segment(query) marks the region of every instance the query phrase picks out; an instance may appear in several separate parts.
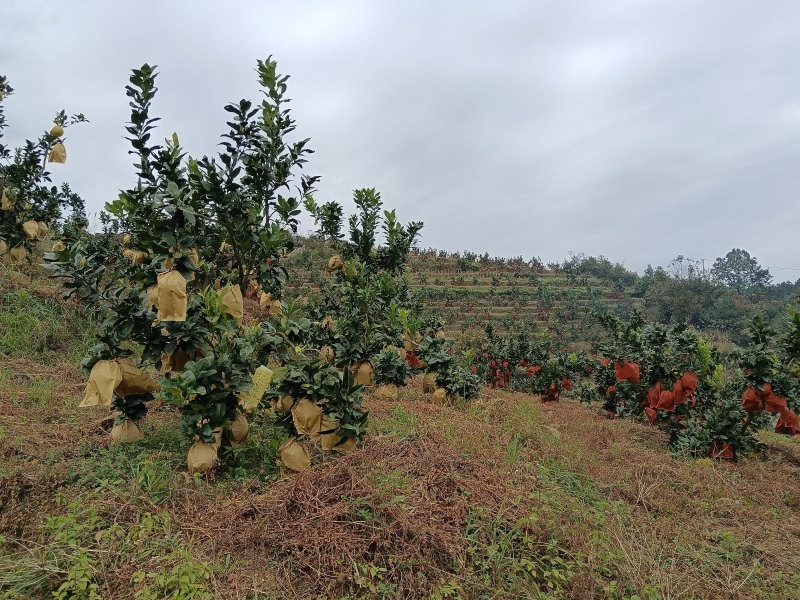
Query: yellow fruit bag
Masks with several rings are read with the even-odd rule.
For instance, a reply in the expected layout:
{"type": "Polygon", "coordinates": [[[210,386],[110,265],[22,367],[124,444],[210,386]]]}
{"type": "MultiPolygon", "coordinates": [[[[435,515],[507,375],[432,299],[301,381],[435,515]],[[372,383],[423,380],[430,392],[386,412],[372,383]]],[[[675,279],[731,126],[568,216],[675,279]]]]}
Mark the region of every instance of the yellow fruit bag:
{"type": "Polygon", "coordinates": [[[238,285],[227,286],[219,292],[223,304],[226,308],[226,312],[240,323],[243,317],[243,299],[240,286],[238,285]]]}
{"type": "Polygon", "coordinates": [[[278,450],[276,454],[287,469],[298,472],[308,469],[311,465],[308,453],[304,446],[296,440],[296,437],[289,438],[278,450]]]}
{"type": "Polygon", "coordinates": [[[321,430],[322,409],[309,399],[305,398],[299,400],[292,406],[291,411],[293,422],[298,433],[302,435],[308,435],[312,437],[318,437],[321,430]]]}
{"type": "Polygon", "coordinates": [[[111,436],[115,441],[123,443],[134,443],[140,441],[144,436],[137,422],[127,419],[121,424],[113,427],[110,433],[111,436]]]}
{"type": "Polygon", "coordinates": [[[186,320],[188,303],[186,287],[187,287],[187,280],[175,269],[158,274],[158,320],[164,322],[181,322],[186,320]]]}
{"type": "Polygon", "coordinates": [[[100,360],[93,367],[88,380],[83,400],[78,407],[85,407],[101,405],[110,406],[113,399],[113,395],[114,391],[122,380],[122,375],[120,367],[116,361],[100,360]]]}
{"type": "Polygon", "coordinates": [[[121,380],[116,389],[117,394],[122,397],[133,395],[155,392],[159,388],[158,384],[154,381],[143,371],[135,366],[131,359],[127,358],[117,360],[120,370],[121,376],[121,380]]]}

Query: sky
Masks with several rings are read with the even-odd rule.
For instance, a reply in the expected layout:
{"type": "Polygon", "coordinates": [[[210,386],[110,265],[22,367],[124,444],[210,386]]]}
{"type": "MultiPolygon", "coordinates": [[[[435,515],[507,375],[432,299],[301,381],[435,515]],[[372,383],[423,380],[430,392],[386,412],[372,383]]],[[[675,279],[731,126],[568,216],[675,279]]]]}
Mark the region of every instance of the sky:
{"type": "Polygon", "coordinates": [[[420,247],[562,261],[573,252],[605,256],[634,270],[667,263],[678,255],[710,260],[742,247],[771,269],[775,282],[800,278],[800,3],[795,0],[501,0],[464,2],[438,0],[234,1],[140,0],[128,3],[81,0],[1,0],[0,69],[17,92],[5,102],[9,122],[8,139],[18,143],[49,129],[55,111],[82,112],[92,121],[67,131],[68,164],[52,166],[55,181],[68,181],[94,214],[135,181],[124,130],[130,112],[124,90],[130,71],[146,62],[159,69],[153,113],[162,118],[159,134],[164,139],[176,131],[191,156],[212,155],[225,128],[224,104],[244,98],[259,99],[255,62],[272,54],[281,73],[287,74],[298,138],[310,137],[313,154],[305,172],[321,176],[316,201],[336,200],[352,211],[353,189],[374,186],[403,221],[425,221],[420,247]]]}

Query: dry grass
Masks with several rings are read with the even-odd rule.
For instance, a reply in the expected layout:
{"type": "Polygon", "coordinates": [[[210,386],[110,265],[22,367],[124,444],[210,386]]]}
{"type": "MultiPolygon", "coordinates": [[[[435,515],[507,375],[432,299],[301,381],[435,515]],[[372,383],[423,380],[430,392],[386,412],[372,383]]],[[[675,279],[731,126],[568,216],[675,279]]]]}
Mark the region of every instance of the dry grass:
{"type": "MultiPolygon", "coordinates": [[[[768,435],[766,456],[747,458],[735,466],[706,460],[690,460],[670,455],[663,436],[651,427],[626,421],[610,421],[568,399],[549,407],[523,395],[487,390],[471,405],[442,407],[429,404],[416,381],[401,391],[399,403],[367,400],[373,423],[366,444],[348,455],[330,458],[299,476],[269,482],[247,473],[234,479],[226,472],[198,483],[179,475],[185,450],[177,445],[177,414],[155,404],[144,425],[150,439],[131,449],[110,446],[105,411],[77,409],[84,382],[76,363],[50,355],[17,359],[0,355],[0,535],[8,540],[0,550],[17,553],[53,544],[46,519],[79,511],[96,511],[103,525],[85,538],[99,565],[94,576],[106,598],[131,598],[142,586],[131,582],[136,570],[169,570],[189,563],[214,565],[213,574],[202,581],[216,598],[275,597],[430,597],[439,589],[455,589],[450,597],[535,597],[536,588],[546,589],[542,569],[527,577],[517,567],[561,557],[570,563],[570,580],[551,597],[618,598],[795,598],[800,577],[800,442],[768,435]],[[159,515],[168,523],[138,543],[107,542],[100,533],[117,528],[130,537],[150,515],[159,515]]],[[[66,566],[52,573],[55,584],[67,575],[66,566]]]]}

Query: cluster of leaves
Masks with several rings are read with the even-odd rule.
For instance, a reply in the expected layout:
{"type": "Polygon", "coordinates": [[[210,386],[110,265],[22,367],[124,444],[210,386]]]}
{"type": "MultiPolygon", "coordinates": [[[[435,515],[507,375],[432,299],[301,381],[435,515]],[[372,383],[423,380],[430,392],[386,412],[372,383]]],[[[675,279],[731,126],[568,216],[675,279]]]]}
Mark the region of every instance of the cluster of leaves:
{"type": "MultiPolygon", "coordinates": [[[[719,352],[712,344],[684,325],[667,325],[648,322],[637,312],[628,323],[609,315],[599,318],[608,331],[608,339],[597,346],[596,351],[603,358],[595,370],[595,390],[586,390],[582,399],[586,401],[601,399],[609,416],[645,419],[668,433],[671,447],[686,454],[734,460],[760,447],[752,432],[771,424],[767,409],[754,410],[741,400],[745,387],[769,392],[772,380],[776,382],[776,390],[796,399],[796,381],[789,376],[792,362],[784,349],[792,346],[792,335],[774,343],[774,333],[756,319],[752,328],[753,344],[739,356],[743,372],[727,370],[719,352]]],[[[797,324],[800,333],[800,319],[797,324]]]]}
{"type": "Polygon", "coordinates": [[[84,201],[65,184],[59,186],[51,185],[51,175],[47,168],[48,162],[64,162],[66,158],[63,144],[65,129],[71,125],[87,121],[83,114],[77,114],[69,118],[63,110],[55,115],[52,130],[43,132],[36,141],[26,140],[24,145],[13,149],[3,142],[4,131],[8,126],[3,102],[15,92],[5,77],[0,75],[0,194],[2,201],[0,208],[0,256],[13,251],[17,261],[30,257],[37,243],[50,232],[58,231],[63,224],[59,222],[63,211],[70,211],[69,223],[73,226],[86,226],[84,201]],[[22,227],[24,223],[44,224],[37,229],[27,231],[22,227]],[[60,154],[54,157],[53,152],[56,146],[60,154]]]}
{"type": "MultiPolygon", "coordinates": [[[[442,334],[434,334],[429,330],[424,336],[416,353],[426,373],[436,373],[436,387],[445,389],[448,395],[470,400],[478,397],[481,385],[480,377],[476,373],[475,356],[473,352],[464,352],[461,356],[455,355],[442,334]]],[[[441,322],[436,319],[429,322],[427,326],[435,326],[440,332],[441,322]]]]}
{"type": "MultiPolygon", "coordinates": [[[[360,362],[375,362],[383,350],[402,346],[407,323],[422,311],[402,274],[411,249],[422,228],[422,223],[400,224],[394,211],[382,210],[383,204],[379,193],[373,189],[361,189],[353,192],[357,212],[349,218],[349,236],[343,235],[343,208],[333,201],[319,206],[311,197],[306,198],[305,206],[320,227],[318,234],[330,241],[334,264],[330,268],[333,274],[323,288],[321,302],[309,308],[317,326],[310,336],[319,347],[326,345],[334,349],[337,366],[344,367],[360,362]],[[383,232],[384,244],[378,244],[378,234],[383,232]]],[[[376,371],[377,378],[397,377],[396,365],[387,358],[382,363],[393,372],[384,374],[376,371]]]]}
{"type": "Polygon", "coordinates": [[[399,348],[386,348],[379,353],[375,359],[375,373],[373,379],[377,385],[386,384],[400,386],[405,385],[411,369],[403,351],[399,348]]]}

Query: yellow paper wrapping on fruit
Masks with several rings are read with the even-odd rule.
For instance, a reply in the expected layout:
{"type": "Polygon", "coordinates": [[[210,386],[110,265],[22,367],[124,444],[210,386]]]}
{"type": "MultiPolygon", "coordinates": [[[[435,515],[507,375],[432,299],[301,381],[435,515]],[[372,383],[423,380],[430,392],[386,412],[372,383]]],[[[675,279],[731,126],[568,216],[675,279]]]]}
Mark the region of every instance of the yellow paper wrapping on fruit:
{"type": "Polygon", "coordinates": [[[436,384],[437,372],[432,372],[424,375],[423,380],[423,393],[434,393],[436,390],[436,384]]]}
{"type": "Polygon", "coordinates": [[[114,391],[122,380],[121,370],[119,365],[116,361],[100,360],[93,367],[88,381],[86,387],[84,397],[79,407],[85,407],[101,405],[110,406],[112,402],[114,391]]]}
{"type": "Polygon", "coordinates": [[[197,473],[204,473],[212,469],[217,459],[217,449],[214,445],[200,441],[196,441],[191,447],[188,453],[187,460],[187,467],[190,475],[197,473]]]}
{"type": "Polygon", "coordinates": [[[37,238],[41,240],[47,236],[49,232],[49,227],[45,222],[39,221],[37,224],[37,238]]]}
{"type": "Polygon", "coordinates": [[[52,248],[52,252],[57,253],[63,252],[66,248],[65,244],[61,241],[57,241],[53,243],[52,248]]]}
{"type": "Polygon", "coordinates": [[[110,433],[111,437],[116,441],[122,443],[135,443],[144,438],[143,434],[139,426],[134,420],[127,419],[121,424],[113,427],[110,433]]]}
{"type": "Polygon", "coordinates": [[[397,386],[392,384],[386,384],[377,386],[375,393],[376,398],[383,400],[390,400],[395,401],[398,399],[399,391],[397,386]]]}
{"type": "Polygon", "coordinates": [[[16,204],[16,197],[11,195],[8,190],[4,188],[0,196],[0,209],[8,211],[13,210],[16,204]]]}
{"type": "Polygon", "coordinates": [[[443,388],[438,388],[432,395],[431,402],[436,405],[445,405],[447,398],[447,391],[443,388]]]}
{"type": "Polygon", "coordinates": [[[262,365],[252,374],[253,385],[250,391],[238,393],[239,404],[247,414],[252,413],[258,406],[264,394],[270,385],[274,372],[267,367],[262,365]]]}
{"type": "Polygon", "coordinates": [[[287,469],[298,472],[308,469],[311,464],[307,449],[294,437],[288,439],[285,443],[281,445],[277,452],[278,457],[287,469]]]}
{"type": "Polygon", "coordinates": [[[249,424],[245,416],[237,410],[234,418],[230,424],[231,438],[234,443],[243,443],[246,439],[249,433],[249,424]]]}
{"type": "Polygon", "coordinates": [[[187,287],[187,280],[176,270],[172,270],[158,274],[158,320],[164,322],[181,322],[186,321],[188,302],[186,287],[187,287]]]}
{"type": "Polygon", "coordinates": [[[154,312],[158,312],[158,287],[156,283],[147,288],[145,295],[145,303],[149,311],[154,312]]]}
{"type": "Polygon", "coordinates": [[[270,308],[272,303],[272,298],[271,293],[266,293],[261,291],[259,295],[259,305],[264,308],[270,308]]]}
{"type": "Polygon", "coordinates": [[[321,361],[326,364],[333,363],[335,359],[335,354],[334,350],[331,346],[327,345],[321,348],[318,355],[321,361]]]}
{"type": "Polygon", "coordinates": [[[323,414],[321,421],[321,432],[319,439],[322,449],[328,451],[346,452],[354,449],[357,441],[353,438],[345,438],[337,433],[340,424],[339,420],[333,418],[323,414]]]}
{"type": "Polygon", "coordinates": [[[27,250],[22,246],[18,246],[11,249],[8,254],[10,262],[13,264],[19,264],[23,263],[27,256],[27,250]]]}
{"type": "Polygon", "coordinates": [[[23,223],[22,227],[25,238],[29,240],[33,240],[38,238],[39,231],[37,222],[31,220],[23,223]]]}
{"type": "Polygon", "coordinates": [[[284,414],[289,412],[294,404],[294,398],[288,395],[282,397],[276,401],[275,406],[275,412],[284,414]]]}
{"type": "Polygon", "coordinates": [[[183,251],[184,254],[188,254],[193,265],[195,269],[199,268],[200,264],[200,256],[199,251],[195,248],[185,248],[183,251]]]}
{"type": "Polygon", "coordinates": [[[48,155],[48,162],[54,163],[58,163],[62,164],[66,162],[67,156],[66,148],[62,142],[57,142],[50,151],[48,155]]]}
{"type": "Polygon", "coordinates": [[[182,349],[178,348],[173,355],[168,355],[162,354],[161,361],[162,359],[162,373],[169,373],[167,372],[179,373],[183,371],[185,366],[190,360],[189,355],[182,349]]]}
{"type": "Polygon", "coordinates": [[[355,374],[354,381],[356,385],[362,385],[368,387],[372,385],[372,381],[373,369],[372,365],[368,362],[363,362],[359,367],[355,374]]]}
{"type": "Polygon", "coordinates": [[[243,300],[240,286],[237,284],[232,286],[227,286],[219,292],[223,306],[225,306],[227,313],[241,323],[243,316],[243,300]]]}
{"type": "Polygon", "coordinates": [[[127,358],[117,360],[121,374],[121,380],[116,389],[117,394],[122,397],[155,392],[159,389],[158,384],[154,381],[143,371],[135,366],[131,359],[127,358]]]}
{"type": "Polygon", "coordinates": [[[308,435],[314,438],[319,436],[321,428],[322,409],[309,399],[305,398],[299,400],[292,406],[291,411],[293,422],[298,434],[304,435],[308,435]]]}
{"type": "Polygon", "coordinates": [[[274,299],[271,303],[268,314],[273,317],[280,316],[283,312],[283,306],[280,300],[274,299]]]}
{"type": "Polygon", "coordinates": [[[134,264],[142,264],[147,260],[148,254],[142,251],[127,248],[123,250],[123,257],[127,259],[134,264]]]}
{"type": "Polygon", "coordinates": [[[2,257],[6,254],[8,250],[8,246],[4,240],[0,240],[0,257],[2,257]]]}
{"type": "Polygon", "coordinates": [[[344,263],[340,255],[333,255],[329,260],[327,264],[327,271],[332,272],[343,270],[344,266],[344,263]]]}

